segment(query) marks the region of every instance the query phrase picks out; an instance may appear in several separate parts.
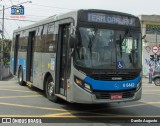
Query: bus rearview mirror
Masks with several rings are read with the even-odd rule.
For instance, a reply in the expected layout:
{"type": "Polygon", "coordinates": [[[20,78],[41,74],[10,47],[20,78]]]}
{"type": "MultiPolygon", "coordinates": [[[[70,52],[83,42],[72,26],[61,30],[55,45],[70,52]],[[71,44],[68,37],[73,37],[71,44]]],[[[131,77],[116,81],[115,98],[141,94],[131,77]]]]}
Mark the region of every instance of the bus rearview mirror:
{"type": "Polygon", "coordinates": [[[146,35],[145,35],[141,38],[144,39],[145,39],[146,35]]]}

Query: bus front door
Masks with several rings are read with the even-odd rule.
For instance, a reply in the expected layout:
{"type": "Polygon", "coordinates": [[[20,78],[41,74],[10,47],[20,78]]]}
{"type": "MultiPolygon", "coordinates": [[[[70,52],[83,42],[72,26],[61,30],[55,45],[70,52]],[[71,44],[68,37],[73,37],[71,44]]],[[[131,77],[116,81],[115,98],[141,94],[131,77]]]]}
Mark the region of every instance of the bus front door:
{"type": "Polygon", "coordinates": [[[67,73],[68,67],[67,69],[68,64],[67,66],[68,56],[68,40],[69,36],[70,24],[66,24],[64,25],[65,24],[59,26],[58,46],[57,53],[57,61],[56,70],[57,68],[56,72],[58,80],[55,82],[58,82],[58,85],[56,85],[56,93],[66,96],[67,82],[67,73]]]}
{"type": "Polygon", "coordinates": [[[33,82],[33,60],[34,48],[33,48],[35,41],[35,33],[37,32],[33,31],[31,32],[29,32],[28,44],[27,55],[27,63],[26,76],[26,80],[32,82],[33,82]]]}

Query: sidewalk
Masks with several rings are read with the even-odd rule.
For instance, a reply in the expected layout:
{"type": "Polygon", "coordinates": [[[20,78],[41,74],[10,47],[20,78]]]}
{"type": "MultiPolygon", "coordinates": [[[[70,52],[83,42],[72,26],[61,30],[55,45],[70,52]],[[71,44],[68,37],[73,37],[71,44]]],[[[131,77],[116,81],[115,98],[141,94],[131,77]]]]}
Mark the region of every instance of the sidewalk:
{"type": "Polygon", "coordinates": [[[149,78],[145,77],[143,77],[142,80],[142,84],[154,85],[152,84],[154,84],[153,80],[152,83],[149,83],[149,78]]]}

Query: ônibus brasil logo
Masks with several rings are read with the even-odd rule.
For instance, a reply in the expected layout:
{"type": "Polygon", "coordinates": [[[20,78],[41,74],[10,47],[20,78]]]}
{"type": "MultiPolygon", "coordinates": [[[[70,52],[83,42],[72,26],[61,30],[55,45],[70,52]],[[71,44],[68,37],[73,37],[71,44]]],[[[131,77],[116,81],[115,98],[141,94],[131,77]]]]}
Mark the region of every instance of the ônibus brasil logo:
{"type": "Polygon", "coordinates": [[[19,6],[17,5],[13,5],[11,8],[11,14],[14,15],[24,15],[24,6],[20,5],[19,6]]]}

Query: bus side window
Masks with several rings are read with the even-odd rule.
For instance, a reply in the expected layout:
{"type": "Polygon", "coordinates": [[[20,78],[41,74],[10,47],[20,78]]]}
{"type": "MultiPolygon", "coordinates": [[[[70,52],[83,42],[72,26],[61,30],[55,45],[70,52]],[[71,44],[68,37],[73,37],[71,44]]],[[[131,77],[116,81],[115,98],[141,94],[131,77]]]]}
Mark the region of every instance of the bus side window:
{"type": "Polygon", "coordinates": [[[13,36],[12,45],[12,51],[14,51],[15,47],[15,40],[16,34],[14,32],[13,36]]]}
{"type": "Polygon", "coordinates": [[[56,48],[55,49],[56,45],[54,39],[53,40],[54,34],[54,28],[55,30],[54,26],[55,27],[54,23],[50,23],[48,26],[48,31],[47,29],[48,32],[45,44],[45,51],[48,52],[55,52],[56,48]]]}
{"type": "Polygon", "coordinates": [[[44,27],[43,26],[39,26],[36,31],[36,37],[35,50],[37,52],[44,52],[44,42],[42,38],[43,31],[44,27]]]}
{"type": "Polygon", "coordinates": [[[21,31],[20,35],[20,39],[19,44],[18,51],[22,52],[26,52],[27,48],[27,43],[28,45],[26,38],[25,40],[26,35],[26,31],[21,31]]]}

